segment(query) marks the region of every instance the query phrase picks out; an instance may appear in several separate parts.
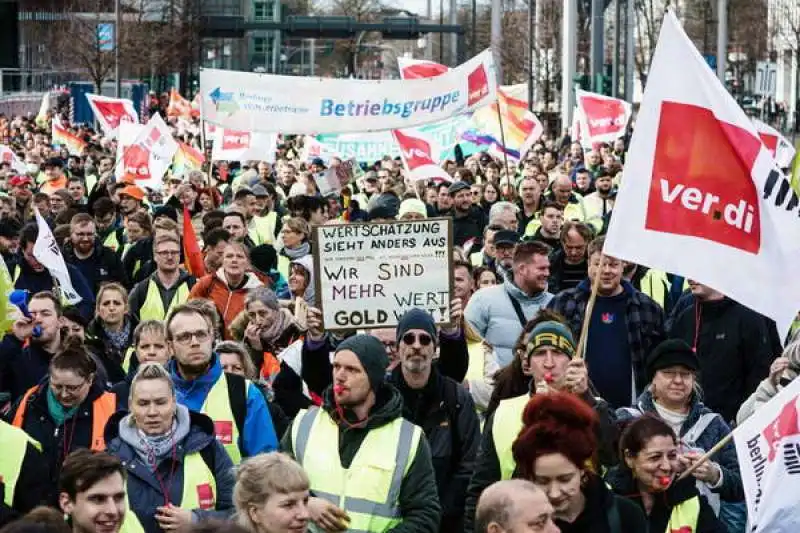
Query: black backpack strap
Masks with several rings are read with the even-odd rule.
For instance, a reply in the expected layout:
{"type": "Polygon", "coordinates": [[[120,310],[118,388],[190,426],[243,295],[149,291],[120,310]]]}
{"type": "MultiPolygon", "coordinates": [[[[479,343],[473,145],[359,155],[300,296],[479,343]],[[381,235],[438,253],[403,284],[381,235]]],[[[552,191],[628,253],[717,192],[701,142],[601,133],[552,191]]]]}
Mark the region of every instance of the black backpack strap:
{"type": "Polygon", "coordinates": [[[214,449],[214,446],[206,446],[199,451],[204,462],[213,475],[217,474],[215,468],[216,465],[214,449]]]}
{"type": "Polygon", "coordinates": [[[443,400],[449,421],[452,445],[451,464],[451,471],[455,472],[461,459],[460,453],[461,441],[458,423],[461,405],[458,399],[457,383],[443,375],[443,400]]]}
{"type": "Polygon", "coordinates": [[[229,401],[237,429],[241,436],[243,433],[247,411],[247,389],[248,382],[242,376],[226,373],[222,376],[227,380],[229,401]]]}
{"type": "Polygon", "coordinates": [[[524,330],[526,323],[527,325],[527,320],[523,312],[520,304],[518,300],[512,295],[507,291],[505,291],[512,304],[513,307],[517,315],[521,325],[524,330]]]}

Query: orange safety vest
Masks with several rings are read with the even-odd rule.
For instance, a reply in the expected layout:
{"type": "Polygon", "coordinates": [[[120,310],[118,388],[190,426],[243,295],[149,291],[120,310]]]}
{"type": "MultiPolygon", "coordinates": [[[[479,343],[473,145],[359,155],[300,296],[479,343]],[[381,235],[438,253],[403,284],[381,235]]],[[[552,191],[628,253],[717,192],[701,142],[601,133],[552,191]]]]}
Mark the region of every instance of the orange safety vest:
{"type": "MultiPolygon", "coordinates": [[[[105,392],[93,401],[92,410],[92,432],[90,449],[94,451],[105,451],[106,447],[104,437],[104,431],[107,421],[116,412],[116,394],[109,392],[105,392]]],[[[38,390],[39,385],[29,388],[24,395],[12,422],[12,425],[22,429],[29,399],[38,390]]]]}

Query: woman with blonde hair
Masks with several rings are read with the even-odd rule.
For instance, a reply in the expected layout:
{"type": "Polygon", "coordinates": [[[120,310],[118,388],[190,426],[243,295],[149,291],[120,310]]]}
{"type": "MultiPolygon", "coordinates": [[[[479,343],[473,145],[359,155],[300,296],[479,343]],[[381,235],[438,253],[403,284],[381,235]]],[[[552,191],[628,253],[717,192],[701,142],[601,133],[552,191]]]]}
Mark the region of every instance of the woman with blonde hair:
{"type": "Polygon", "coordinates": [[[120,284],[115,282],[102,285],[97,293],[95,318],[90,322],[86,329],[86,346],[99,357],[105,370],[109,386],[123,381],[126,376],[125,357],[129,347],[133,345],[133,335],[138,322],[129,312],[128,297],[128,291],[120,284]]]}
{"type": "Polygon", "coordinates": [[[285,454],[278,452],[266,453],[245,460],[236,470],[236,482],[233,495],[237,522],[252,533],[305,533],[308,529],[310,514],[308,508],[310,482],[307,475],[299,464],[285,454]]]}

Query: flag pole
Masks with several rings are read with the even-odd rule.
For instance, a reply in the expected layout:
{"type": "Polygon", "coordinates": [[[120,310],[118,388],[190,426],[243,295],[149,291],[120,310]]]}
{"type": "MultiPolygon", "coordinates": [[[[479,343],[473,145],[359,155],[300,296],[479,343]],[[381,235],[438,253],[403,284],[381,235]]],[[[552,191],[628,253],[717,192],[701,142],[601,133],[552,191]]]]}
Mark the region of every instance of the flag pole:
{"type": "Polygon", "coordinates": [[[677,479],[679,481],[684,479],[690,475],[701,465],[706,462],[733,439],[735,430],[733,430],[723,438],[707,452],[698,458],[697,461],[684,471],[677,479]]]}
{"type": "Polygon", "coordinates": [[[504,163],[504,170],[507,174],[508,170],[508,161],[506,144],[504,130],[504,126],[502,118],[502,114],[500,108],[500,100],[499,97],[496,103],[497,107],[497,113],[500,130],[501,144],[502,142],[503,148],[502,152],[504,163]]]}
{"type": "Polygon", "coordinates": [[[577,359],[585,359],[585,352],[588,339],[588,332],[593,310],[597,296],[603,262],[605,255],[601,253],[598,270],[595,274],[592,284],[590,296],[585,311],[579,341],[577,346],[576,355],[577,359]]]}

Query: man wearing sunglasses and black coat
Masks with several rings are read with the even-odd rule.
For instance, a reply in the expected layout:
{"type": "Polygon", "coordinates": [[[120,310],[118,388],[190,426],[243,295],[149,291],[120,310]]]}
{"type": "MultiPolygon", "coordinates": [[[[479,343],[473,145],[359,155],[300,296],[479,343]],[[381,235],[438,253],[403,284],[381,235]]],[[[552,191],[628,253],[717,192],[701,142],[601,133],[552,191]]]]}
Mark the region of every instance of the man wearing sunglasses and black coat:
{"type": "Polygon", "coordinates": [[[387,380],[399,390],[403,398],[403,417],[422,428],[429,442],[442,512],[440,532],[461,532],[467,486],[469,482],[480,440],[479,422],[473,401],[469,393],[461,384],[442,374],[434,360],[439,337],[431,314],[419,309],[412,309],[404,314],[396,329],[396,349],[398,364],[391,372],[387,380]]]}

